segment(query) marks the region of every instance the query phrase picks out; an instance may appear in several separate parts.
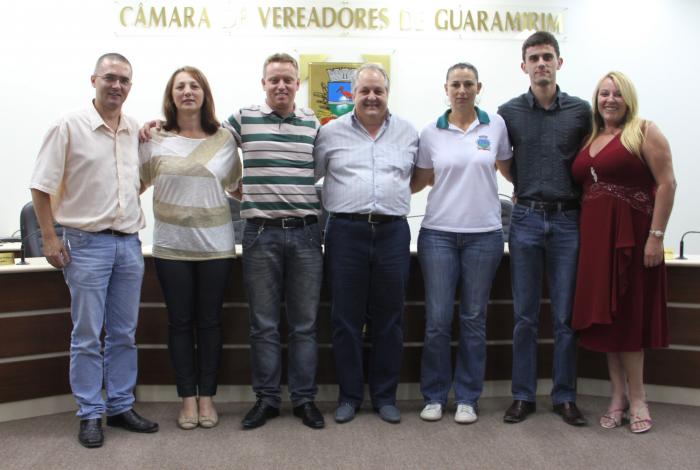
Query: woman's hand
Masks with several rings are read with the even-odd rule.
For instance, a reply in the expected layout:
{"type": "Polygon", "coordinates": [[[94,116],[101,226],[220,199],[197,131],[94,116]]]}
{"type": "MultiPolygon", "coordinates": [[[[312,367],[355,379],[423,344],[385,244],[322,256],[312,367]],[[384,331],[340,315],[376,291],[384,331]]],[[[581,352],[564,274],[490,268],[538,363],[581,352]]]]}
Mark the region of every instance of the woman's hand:
{"type": "Polygon", "coordinates": [[[644,267],[654,267],[660,265],[663,260],[664,254],[663,238],[657,237],[650,234],[646,242],[644,252],[644,267]]]}

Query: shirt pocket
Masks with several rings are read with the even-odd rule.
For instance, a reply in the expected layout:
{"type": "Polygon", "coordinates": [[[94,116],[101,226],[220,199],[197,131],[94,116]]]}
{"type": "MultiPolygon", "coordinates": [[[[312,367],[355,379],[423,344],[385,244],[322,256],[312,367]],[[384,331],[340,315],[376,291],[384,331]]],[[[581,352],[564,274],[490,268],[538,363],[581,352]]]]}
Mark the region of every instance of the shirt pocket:
{"type": "Polygon", "coordinates": [[[375,146],[373,152],[374,154],[375,164],[380,167],[376,168],[380,171],[390,173],[401,178],[410,178],[414,164],[414,154],[405,146],[401,146],[394,144],[387,144],[379,146],[375,146]]]}

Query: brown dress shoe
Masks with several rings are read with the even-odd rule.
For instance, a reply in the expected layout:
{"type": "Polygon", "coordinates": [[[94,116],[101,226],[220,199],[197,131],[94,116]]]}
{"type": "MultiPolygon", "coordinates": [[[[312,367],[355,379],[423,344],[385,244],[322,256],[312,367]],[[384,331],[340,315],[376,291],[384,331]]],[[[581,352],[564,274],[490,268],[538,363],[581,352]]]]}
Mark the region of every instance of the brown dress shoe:
{"type": "Polygon", "coordinates": [[[504,417],[504,422],[509,423],[518,423],[522,421],[530,414],[535,412],[536,408],[535,402],[526,401],[522,400],[514,400],[512,404],[506,411],[504,417]]]}
{"type": "Polygon", "coordinates": [[[569,401],[554,405],[553,408],[554,412],[562,416],[564,422],[570,425],[577,426],[583,426],[587,424],[586,420],[581,412],[573,401],[569,401]]]}

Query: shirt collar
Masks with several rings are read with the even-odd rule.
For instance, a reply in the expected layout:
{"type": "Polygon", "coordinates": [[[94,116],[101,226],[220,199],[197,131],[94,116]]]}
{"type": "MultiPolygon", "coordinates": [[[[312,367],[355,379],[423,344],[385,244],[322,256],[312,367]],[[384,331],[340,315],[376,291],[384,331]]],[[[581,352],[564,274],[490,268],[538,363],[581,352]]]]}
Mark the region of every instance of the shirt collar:
{"type": "MultiPolygon", "coordinates": [[[[534,108],[536,104],[539,108],[540,107],[536,100],[531,88],[529,88],[527,93],[525,96],[528,102],[530,107],[534,108]]],[[[560,100],[561,94],[559,85],[556,85],[556,89],[555,98],[552,108],[560,108],[560,100]]]]}
{"type": "MultiPolygon", "coordinates": [[[[436,126],[441,129],[449,129],[449,122],[448,117],[452,110],[448,109],[445,113],[438,118],[436,126]]],[[[474,108],[476,112],[477,118],[480,124],[489,124],[490,120],[488,115],[489,114],[475,106],[474,108]]]]}
{"type": "MultiPolygon", "coordinates": [[[[89,119],[91,130],[94,131],[103,126],[109,128],[102,117],[96,109],[94,100],[92,100],[91,105],[88,110],[89,114],[89,119]]],[[[116,131],[117,133],[123,130],[130,134],[131,129],[124,115],[120,114],[118,129],[116,131]]]]}
{"type": "MultiPolygon", "coordinates": [[[[260,112],[266,115],[273,115],[281,119],[284,119],[290,116],[285,116],[283,117],[278,114],[271,108],[267,102],[264,102],[260,107],[260,112]]],[[[299,109],[295,105],[293,111],[290,115],[293,115],[297,117],[301,117],[303,116],[299,109]]]]}
{"type": "MultiPolygon", "coordinates": [[[[356,115],[356,109],[353,109],[351,115],[352,122],[357,125],[364,127],[359,119],[356,115]]],[[[387,126],[390,122],[392,116],[389,110],[387,110],[387,112],[385,120],[383,124],[383,126],[387,126]]]]}

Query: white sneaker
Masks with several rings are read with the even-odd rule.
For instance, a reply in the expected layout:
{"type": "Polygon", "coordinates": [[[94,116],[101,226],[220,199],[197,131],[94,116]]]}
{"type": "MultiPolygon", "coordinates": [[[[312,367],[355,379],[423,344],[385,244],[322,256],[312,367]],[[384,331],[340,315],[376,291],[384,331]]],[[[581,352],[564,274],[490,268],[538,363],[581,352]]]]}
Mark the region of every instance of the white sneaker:
{"type": "Polygon", "coordinates": [[[420,414],[420,418],[426,421],[439,421],[442,417],[442,405],[438,403],[428,403],[423,409],[420,414]]]}
{"type": "Polygon", "coordinates": [[[470,405],[466,404],[458,404],[456,412],[454,418],[455,422],[462,424],[468,424],[476,422],[478,418],[475,408],[470,405]]]}

